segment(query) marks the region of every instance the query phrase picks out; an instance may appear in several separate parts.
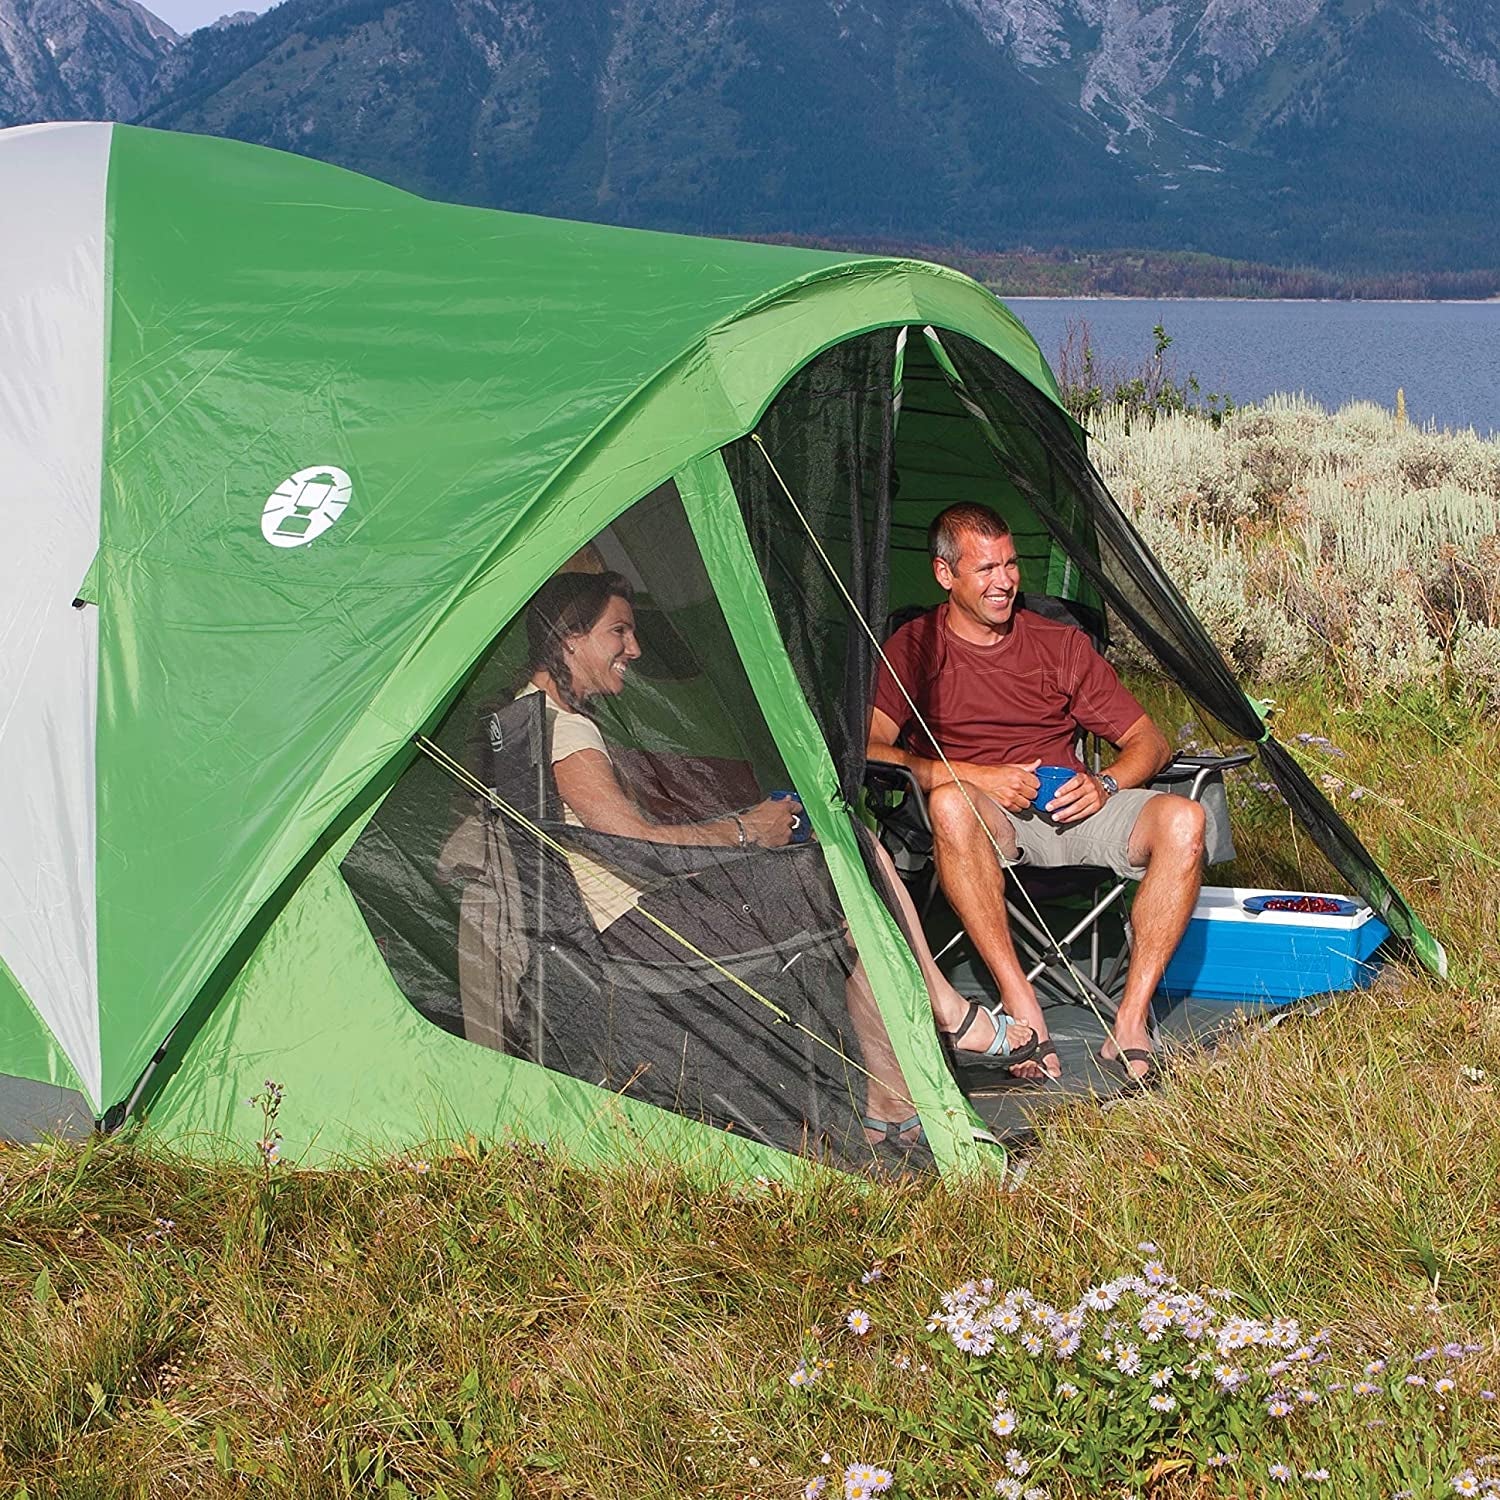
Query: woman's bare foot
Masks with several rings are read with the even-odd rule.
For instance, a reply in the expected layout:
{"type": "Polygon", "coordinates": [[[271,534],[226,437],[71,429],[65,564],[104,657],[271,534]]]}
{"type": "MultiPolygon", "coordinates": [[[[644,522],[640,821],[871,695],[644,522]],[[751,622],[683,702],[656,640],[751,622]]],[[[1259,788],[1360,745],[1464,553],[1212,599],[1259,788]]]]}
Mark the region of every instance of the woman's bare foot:
{"type": "Polygon", "coordinates": [[[1061,1064],[1051,1043],[1044,1015],[1032,989],[1028,985],[1025,994],[1003,999],[1002,1004],[1006,1013],[1015,1021],[1026,1026],[1039,1041],[1038,1055],[1013,1069],[1015,1076],[1033,1081],[1057,1081],[1061,1074],[1061,1064]]]}
{"type": "Polygon", "coordinates": [[[912,1114],[899,1119],[889,1119],[875,1115],[866,1115],[861,1119],[867,1143],[872,1146],[887,1145],[909,1151],[925,1144],[925,1135],[919,1116],[912,1114]]]}
{"type": "Polygon", "coordinates": [[[861,1120],[866,1140],[871,1146],[890,1145],[907,1151],[923,1144],[925,1137],[920,1119],[910,1099],[877,1077],[867,1079],[865,1110],[861,1120]]]}

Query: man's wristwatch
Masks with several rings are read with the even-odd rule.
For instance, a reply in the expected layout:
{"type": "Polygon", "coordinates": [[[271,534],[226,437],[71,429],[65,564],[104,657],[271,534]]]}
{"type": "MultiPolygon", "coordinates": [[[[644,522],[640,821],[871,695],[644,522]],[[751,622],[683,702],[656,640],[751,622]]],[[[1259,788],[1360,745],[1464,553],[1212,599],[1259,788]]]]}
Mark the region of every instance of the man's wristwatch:
{"type": "Polygon", "coordinates": [[[1097,779],[1107,799],[1113,796],[1119,791],[1119,785],[1115,778],[1107,772],[1098,775],[1097,779]]]}

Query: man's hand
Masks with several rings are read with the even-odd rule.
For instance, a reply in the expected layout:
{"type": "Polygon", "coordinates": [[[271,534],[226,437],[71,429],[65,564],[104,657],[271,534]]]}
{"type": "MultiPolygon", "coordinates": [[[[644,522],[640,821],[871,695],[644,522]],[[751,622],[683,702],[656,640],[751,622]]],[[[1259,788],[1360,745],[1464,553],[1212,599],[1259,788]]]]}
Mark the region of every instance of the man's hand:
{"type": "Polygon", "coordinates": [[[1087,772],[1080,772],[1064,785],[1050,803],[1047,810],[1055,823],[1062,825],[1080,822],[1100,810],[1108,799],[1097,777],[1087,772]]]}
{"type": "Polygon", "coordinates": [[[1020,812],[1029,808],[1039,789],[1039,779],[1033,774],[1041,761],[1034,761],[1026,764],[1006,764],[995,766],[966,765],[962,769],[964,779],[976,785],[1009,812],[1020,812]]]}
{"type": "Polygon", "coordinates": [[[956,779],[981,789],[1007,811],[1020,812],[1029,807],[1039,788],[1039,781],[1033,773],[1041,761],[1022,764],[985,765],[960,761],[950,762],[922,757],[897,745],[898,726],[877,707],[871,709],[871,721],[866,756],[873,761],[906,766],[910,770],[923,790],[929,792],[956,779]]]}

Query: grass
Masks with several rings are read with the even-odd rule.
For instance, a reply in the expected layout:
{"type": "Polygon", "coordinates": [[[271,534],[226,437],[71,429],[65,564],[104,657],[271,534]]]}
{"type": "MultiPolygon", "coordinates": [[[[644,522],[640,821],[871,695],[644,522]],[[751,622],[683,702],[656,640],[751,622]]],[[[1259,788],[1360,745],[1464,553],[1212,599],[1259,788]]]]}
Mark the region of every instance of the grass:
{"type": "MultiPolygon", "coordinates": [[[[397,1163],[276,1177],[269,1213],[256,1173],[192,1166],[119,1143],[4,1154],[2,1484],[36,1494],[792,1495],[819,1469],[819,1455],[889,1464],[909,1494],[984,1494],[1002,1471],[969,1432],[987,1419],[998,1379],[924,1330],[943,1290],[986,1274],[1067,1307],[1104,1275],[1139,1267],[1144,1239],[1185,1283],[1238,1290],[1233,1310],[1331,1329],[1332,1371],[1350,1381],[1375,1354],[1401,1359],[1437,1341],[1476,1343],[1451,1412],[1408,1415],[1404,1438],[1434,1444],[1432,1479],[1445,1479],[1500,1439],[1478,1391],[1500,1383],[1494,1334],[1500,1297],[1500,1106],[1491,1086],[1467,1083],[1461,1068],[1500,1068],[1478,1004],[1413,980],[1180,1071],[1161,1097],[1107,1113],[1080,1107],[1053,1119],[1021,1187],[821,1180],[804,1190],[702,1191],[662,1167],[594,1176],[534,1149],[450,1152],[421,1172],[397,1163]],[[787,1374],[805,1359],[830,1363],[807,1393],[789,1387],[787,1374]],[[874,1331],[858,1339],[840,1326],[852,1306],[868,1309],[874,1331]]],[[[1301,1433],[1308,1460],[1355,1460],[1392,1493],[1386,1435],[1351,1422],[1347,1433],[1301,1433]]],[[[1168,1470],[1156,1493],[1203,1493],[1168,1470]]],[[[1048,1474],[1054,1493],[1094,1493],[1048,1474]]],[[[1395,1399],[1373,1408],[1402,1424],[1395,1399]]]]}
{"type": "MultiPolygon", "coordinates": [[[[1453,676],[1349,684],[1332,663],[1282,684],[1276,725],[1450,951],[1452,982],[1390,969],[1374,989],[1174,1066],[1161,1093],[1108,1110],[1080,1104],[1046,1117],[1020,1181],[884,1182],[821,1174],[802,1186],[707,1187],[660,1163],[597,1174],[537,1147],[434,1144],[428,1153],[311,1174],[265,1157],[259,1168],[194,1163],[121,1138],[0,1152],[0,1497],[233,1496],[795,1497],[863,1462],[894,1496],[984,1496],[1009,1483],[1059,1496],[1447,1495],[1500,1476],[1500,1406],[1482,1395],[1500,1389],[1500,900],[1500,816],[1493,790],[1500,721],[1453,676]],[[1148,1260],[1168,1268],[1181,1296],[1216,1287],[1235,1296],[1203,1303],[1215,1320],[1295,1318],[1310,1374],[1264,1372],[1288,1351],[1236,1350],[1246,1387],[1222,1396],[1177,1327],[1159,1345],[1090,1311],[1072,1361],[1027,1356],[1013,1336],[978,1357],[955,1346],[1003,1308],[959,1300],[955,1325],[928,1327],[948,1292],[983,1276],[1066,1311],[1103,1285],[1136,1315],[1148,1260]],[[1160,1390],[1096,1356],[1121,1341],[1177,1373],[1160,1390]],[[1467,1352],[1413,1364],[1418,1353],[1447,1343],[1467,1352]],[[1005,1467],[1010,1447],[1032,1466],[1022,1481],[1005,1467]],[[1267,1410],[1278,1389],[1289,1392],[1290,1416],[1267,1410]],[[1015,1433],[993,1432],[997,1411],[1014,1414],[1015,1433]]],[[[1329,872],[1251,773],[1234,785],[1239,879],[1282,886],[1327,886],[1329,872]]],[[[318,1107],[291,1095],[245,1111],[245,1139],[274,1143],[275,1116],[318,1107]]],[[[1184,741],[1214,737],[1169,690],[1154,689],[1151,707],[1184,741]]]]}
{"type": "MultiPolygon", "coordinates": [[[[662,1165],[594,1175],[540,1149],[464,1147],[322,1173],[198,1165],[123,1141],[0,1152],[0,1495],[51,1495],[794,1496],[816,1475],[862,1460],[891,1469],[901,1496],[992,1494],[1008,1447],[988,1433],[998,1384],[1008,1385],[1037,1482],[1056,1494],[1269,1494],[1266,1465],[1288,1455],[1298,1475],[1329,1466],[1337,1494],[1435,1493],[1500,1442],[1496,1408],[1477,1394],[1500,1387],[1500,1026],[1494,860],[1500,829],[1482,768],[1496,763],[1500,726],[1428,699],[1338,704],[1306,691],[1282,707],[1282,736],[1326,731],[1339,777],[1404,792],[1400,806],[1362,797],[1347,810],[1450,947],[1457,983],[1389,974],[1376,989],[1179,1067],[1162,1094],[1107,1112],[1083,1105],[1049,1117],[1020,1186],[819,1178],[800,1190],[702,1188],[662,1165]],[[1228,1311],[1331,1332],[1318,1383],[1350,1384],[1377,1355],[1393,1361],[1377,1405],[1339,1393],[1279,1421],[1244,1396],[1238,1467],[1212,1471],[1161,1424],[1131,1459],[1124,1397],[1079,1381],[1099,1409],[1076,1429],[1111,1436],[1107,1448],[1050,1459],[1056,1398],[998,1356],[975,1361],[925,1325],[945,1291],[984,1275],[1065,1308],[1105,1278],[1140,1269],[1146,1240],[1187,1289],[1213,1285],[1238,1293],[1228,1311]],[[1457,1400],[1399,1384],[1412,1353],[1444,1341],[1480,1346],[1460,1363],[1457,1400]],[[843,1325],[857,1305],[874,1323],[862,1338],[843,1325]],[[1465,838],[1476,852],[1458,855],[1431,827],[1465,838]],[[819,1373],[800,1391],[787,1381],[800,1362],[819,1373]]],[[[1237,793],[1245,878],[1322,884],[1314,855],[1287,835],[1284,810],[1246,784],[1237,793]]],[[[246,1140],[271,1133],[260,1110],[246,1109],[246,1140]]],[[[1216,1398],[1199,1415],[1210,1425],[1237,1406],[1216,1398]]]]}

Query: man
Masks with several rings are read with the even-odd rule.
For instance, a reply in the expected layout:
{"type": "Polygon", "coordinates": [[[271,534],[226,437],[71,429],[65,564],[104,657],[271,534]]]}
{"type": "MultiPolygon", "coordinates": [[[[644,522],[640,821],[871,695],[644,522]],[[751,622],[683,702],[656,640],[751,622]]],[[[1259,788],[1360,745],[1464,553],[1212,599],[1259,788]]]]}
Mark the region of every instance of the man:
{"type": "MultiPolygon", "coordinates": [[[[1101,865],[1141,882],[1132,907],[1133,954],[1115,1024],[1100,1056],[1135,1081],[1145,1082],[1155,1071],[1149,1033],[1149,1002],[1191,916],[1201,880],[1205,814],[1187,798],[1143,790],[1171,758],[1165,737],[1080,630],[1017,607],[1021,571],[1006,521],[986,506],[966,503],[945,509],[928,531],[933,571],[948,600],[893,634],[878,674],[868,742],[868,758],[906,765],[927,794],[941,888],[997,983],[1005,1012],[1047,1038],[1046,1021],[1011,940],[1004,898],[1005,874],[996,854],[1035,865],[1101,865]],[[1090,773],[1075,752],[1078,728],[1107,739],[1119,753],[1105,775],[1090,773]],[[1040,813],[1030,806],[1040,787],[1036,769],[1041,764],[1071,767],[1076,772],[1040,813]],[[896,678],[917,706],[914,714],[896,678]]],[[[1060,1075],[1055,1045],[1044,1039],[1033,1061],[1014,1070],[1022,1076],[1060,1075]]]]}

